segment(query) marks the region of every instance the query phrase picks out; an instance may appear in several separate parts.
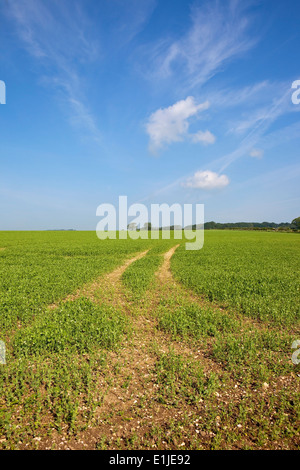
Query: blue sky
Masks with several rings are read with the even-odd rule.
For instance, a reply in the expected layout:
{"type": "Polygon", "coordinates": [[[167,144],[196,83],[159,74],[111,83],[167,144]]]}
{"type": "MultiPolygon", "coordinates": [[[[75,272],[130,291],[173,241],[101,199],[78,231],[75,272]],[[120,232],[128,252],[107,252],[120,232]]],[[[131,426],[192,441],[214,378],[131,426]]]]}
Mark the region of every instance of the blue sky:
{"type": "Polygon", "coordinates": [[[224,0],[220,1],[154,0],[7,0],[1,2],[0,57],[0,79],[6,83],[6,105],[0,105],[0,230],[72,228],[94,230],[97,224],[96,209],[103,202],[117,205],[119,195],[127,195],[129,203],[205,203],[205,219],[219,222],[256,221],[289,221],[300,215],[299,192],[300,105],[292,103],[292,83],[300,78],[299,56],[300,36],[300,4],[298,0],[224,0]]]}

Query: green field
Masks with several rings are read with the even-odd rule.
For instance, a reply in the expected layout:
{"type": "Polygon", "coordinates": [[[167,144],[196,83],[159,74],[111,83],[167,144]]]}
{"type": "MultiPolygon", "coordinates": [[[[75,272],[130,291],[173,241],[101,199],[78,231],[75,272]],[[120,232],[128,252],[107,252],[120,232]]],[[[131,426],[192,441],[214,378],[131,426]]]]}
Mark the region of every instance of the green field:
{"type": "Polygon", "coordinates": [[[94,232],[0,232],[0,339],[6,345],[6,364],[0,365],[0,449],[11,449],[300,449],[299,426],[300,422],[299,389],[300,366],[292,363],[292,342],[300,339],[299,256],[300,238],[298,233],[211,230],[205,232],[204,249],[186,252],[184,240],[99,240],[94,232]]]}

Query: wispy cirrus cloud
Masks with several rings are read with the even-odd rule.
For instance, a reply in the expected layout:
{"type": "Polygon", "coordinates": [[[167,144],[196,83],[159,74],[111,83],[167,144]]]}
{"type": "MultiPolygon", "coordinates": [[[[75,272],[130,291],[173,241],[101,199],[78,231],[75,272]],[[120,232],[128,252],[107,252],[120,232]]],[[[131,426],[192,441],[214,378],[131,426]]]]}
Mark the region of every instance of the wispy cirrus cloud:
{"type": "Polygon", "coordinates": [[[38,63],[41,68],[41,76],[40,81],[48,86],[53,86],[63,103],[68,105],[70,111],[69,114],[71,122],[87,132],[98,143],[101,139],[101,133],[97,125],[96,120],[86,103],[86,99],[83,91],[84,87],[80,72],[80,67],[93,61],[99,56],[99,44],[91,37],[89,21],[80,7],[80,3],[61,2],[54,0],[52,2],[36,0],[20,0],[16,3],[12,0],[7,0],[6,16],[13,22],[18,35],[22,42],[23,46],[27,51],[38,63]]]}
{"type": "MultiPolygon", "coordinates": [[[[196,104],[194,97],[190,96],[183,100],[181,100],[166,108],[159,109],[151,114],[146,125],[146,131],[149,135],[150,141],[149,147],[152,152],[155,152],[160,149],[163,145],[182,141],[186,138],[190,137],[188,133],[189,125],[189,118],[195,116],[200,112],[208,109],[210,105],[208,101],[198,104],[196,104]]],[[[211,140],[212,136],[210,133],[202,134],[197,134],[192,136],[195,142],[200,142],[204,140],[211,140]]]]}
{"type": "Polygon", "coordinates": [[[268,133],[260,139],[260,143],[263,148],[267,150],[267,149],[271,149],[280,145],[289,143],[295,140],[300,140],[300,123],[299,121],[292,124],[285,126],[280,129],[275,129],[277,130],[268,133]]]}
{"type": "Polygon", "coordinates": [[[98,43],[91,38],[89,32],[89,28],[91,25],[80,6],[80,2],[72,2],[72,10],[70,2],[61,2],[54,0],[52,2],[36,0],[19,0],[17,3],[12,0],[7,0],[6,15],[14,20],[16,24],[18,33],[29,53],[39,58],[43,57],[48,59],[63,69],[75,59],[85,63],[97,57],[98,53],[98,43]]]}
{"type": "Polygon", "coordinates": [[[230,0],[226,2],[220,2],[216,0],[212,0],[199,5],[194,5],[191,10],[191,21],[189,29],[180,37],[175,39],[162,38],[155,44],[147,47],[145,53],[148,57],[147,66],[149,71],[149,62],[153,76],[163,79],[169,78],[178,79],[188,89],[202,85],[214,76],[227,63],[244,54],[256,45],[258,40],[251,32],[252,19],[247,10],[253,2],[248,1],[230,0]]]}
{"type": "Polygon", "coordinates": [[[143,29],[145,25],[150,18],[157,4],[156,0],[127,0],[125,3],[124,0],[115,0],[111,2],[113,7],[108,14],[108,21],[113,22],[113,34],[111,38],[115,46],[115,47],[122,48],[133,40],[143,29]]]}
{"type": "Polygon", "coordinates": [[[214,104],[215,107],[219,110],[228,109],[241,106],[254,107],[261,106],[261,102],[267,102],[279,92],[283,89],[282,84],[269,81],[270,80],[265,80],[249,85],[243,86],[225,87],[220,84],[217,89],[214,87],[206,92],[207,99],[214,104]]]}
{"type": "Polygon", "coordinates": [[[223,171],[234,162],[244,156],[249,155],[253,148],[261,147],[260,143],[264,140],[272,124],[279,118],[291,110],[290,95],[290,90],[288,89],[271,102],[268,106],[264,106],[264,108],[254,112],[253,116],[248,119],[249,120],[242,121],[236,129],[240,133],[245,133],[238,147],[232,152],[214,161],[213,164],[219,167],[219,171],[223,171]]]}
{"type": "Polygon", "coordinates": [[[293,107],[291,100],[290,86],[289,82],[276,83],[266,82],[267,86],[257,87],[257,93],[250,96],[248,102],[244,104],[244,111],[241,117],[235,120],[230,122],[230,128],[229,132],[239,135],[243,135],[250,131],[252,133],[259,129],[265,131],[269,128],[268,127],[282,115],[293,111],[293,107]],[[253,105],[252,99],[255,95],[260,100],[253,105]]]}

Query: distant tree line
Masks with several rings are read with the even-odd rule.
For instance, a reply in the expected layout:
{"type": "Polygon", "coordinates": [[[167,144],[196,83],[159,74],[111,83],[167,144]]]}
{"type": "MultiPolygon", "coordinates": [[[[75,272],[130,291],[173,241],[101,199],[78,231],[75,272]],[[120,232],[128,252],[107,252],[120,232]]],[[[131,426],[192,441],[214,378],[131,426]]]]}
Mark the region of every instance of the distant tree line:
{"type": "MultiPolygon", "coordinates": [[[[264,222],[260,223],[256,222],[251,223],[247,222],[229,223],[217,223],[213,221],[204,223],[204,230],[220,230],[237,229],[242,230],[240,229],[251,230],[269,230],[296,231],[300,230],[300,217],[295,219],[291,223],[287,222],[283,222],[278,224],[273,222],[264,222]]],[[[194,230],[197,228],[196,225],[192,225],[194,230]]]]}
{"type": "MultiPolygon", "coordinates": [[[[283,222],[278,224],[273,222],[261,222],[263,223],[253,222],[219,223],[213,221],[204,223],[204,229],[207,230],[264,230],[289,231],[300,231],[300,217],[294,219],[291,223],[287,222],[283,222]]],[[[133,223],[127,225],[128,230],[138,230],[136,231],[145,230],[151,230],[152,226],[150,222],[147,222],[142,229],[133,223]]],[[[160,227],[156,230],[182,230],[182,227],[173,225],[168,227],[160,227]]],[[[195,230],[203,228],[203,225],[195,225],[195,224],[184,228],[195,230]]]]}

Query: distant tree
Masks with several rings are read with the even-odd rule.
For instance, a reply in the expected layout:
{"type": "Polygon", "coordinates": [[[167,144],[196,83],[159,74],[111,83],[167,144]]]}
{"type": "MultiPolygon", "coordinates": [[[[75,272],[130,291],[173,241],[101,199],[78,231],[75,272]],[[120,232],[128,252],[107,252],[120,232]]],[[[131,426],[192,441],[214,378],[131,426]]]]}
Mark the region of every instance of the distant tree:
{"type": "Polygon", "coordinates": [[[300,230],[300,217],[297,217],[299,218],[295,218],[292,222],[292,224],[296,229],[300,230]]]}
{"type": "Polygon", "coordinates": [[[148,222],[144,224],[144,229],[150,231],[152,227],[151,223],[149,222],[148,222]]]}
{"type": "Polygon", "coordinates": [[[135,223],[129,223],[127,227],[128,230],[136,230],[137,228],[137,224],[135,223]]]}
{"type": "MultiPolygon", "coordinates": [[[[210,229],[215,229],[217,225],[214,221],[210,221],[212,222],[207,222],[204,224],[204,228],[209,230],[210,229]]],[[[195,229],[195,226],[193,226],[193,229],[195,229]]]]}

